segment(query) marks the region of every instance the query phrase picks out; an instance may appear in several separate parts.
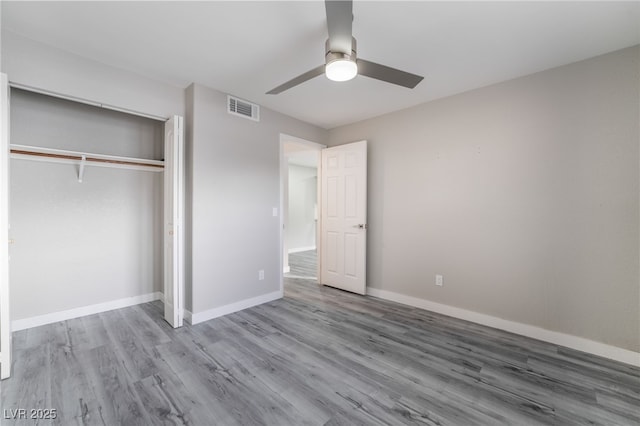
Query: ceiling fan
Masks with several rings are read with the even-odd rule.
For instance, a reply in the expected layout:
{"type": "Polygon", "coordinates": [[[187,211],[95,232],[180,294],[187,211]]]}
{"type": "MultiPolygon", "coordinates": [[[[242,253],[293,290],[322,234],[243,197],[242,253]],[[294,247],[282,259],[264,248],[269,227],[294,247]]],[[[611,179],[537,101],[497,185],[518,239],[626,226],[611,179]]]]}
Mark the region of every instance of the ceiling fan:
{"type": "Polygon", "coordinates": [[[422,81],[423,77],[379,64],[357,58],[356,51],[356,41],[352,34],[353,4],[351,0],[347,1],[325,0],[328,33],[329,37],[326,44],[325,64],[317,67],[299,76],[294,78],[271,90],[266,94],[278,94],[324,73],[332,81],[347,81],[353,78],[358,74],[409,88],[413,88],[422,81]]]}

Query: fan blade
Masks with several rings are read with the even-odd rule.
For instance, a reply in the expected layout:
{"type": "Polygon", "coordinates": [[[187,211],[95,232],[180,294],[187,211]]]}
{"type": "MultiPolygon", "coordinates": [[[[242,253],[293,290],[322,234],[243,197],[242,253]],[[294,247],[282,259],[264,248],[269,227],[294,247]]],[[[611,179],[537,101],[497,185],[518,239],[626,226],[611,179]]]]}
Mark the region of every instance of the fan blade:
{"type": "Polygon", "coordinates": [[[353,5],[352,1],[345,1],[325,0],[325,4],[327,20],[327,24],[329,39],[329,45],[330,51],[348,54],[350,55],[352,50],[352,37],[353,5]]]}
{"type": "Polygon", "coordinates": [[[325,64],[315,68],[298,76],[275,88],[265,94],[278,94],[282,92],[298,85],[304,82],[320,75],[324,74],[325,70],[325,64]]]}
{"type": "Polygon", "coordinates": [[[423,77],[396,69],[361,59],[357,59],[358,74],[409,88],[413,88],[423,80],[423,77]]]}

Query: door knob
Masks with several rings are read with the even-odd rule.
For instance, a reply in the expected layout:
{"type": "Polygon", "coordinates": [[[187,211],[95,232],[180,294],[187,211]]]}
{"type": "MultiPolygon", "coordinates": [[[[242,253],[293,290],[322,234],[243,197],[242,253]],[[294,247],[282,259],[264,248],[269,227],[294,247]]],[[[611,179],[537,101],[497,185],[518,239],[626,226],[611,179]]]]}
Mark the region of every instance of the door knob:
{"type": "Polygon", "coordinates": [[[368,227],[368,225],[366,224],[359,224],[356,226],[360,229],[367,229],[368,227]]]}

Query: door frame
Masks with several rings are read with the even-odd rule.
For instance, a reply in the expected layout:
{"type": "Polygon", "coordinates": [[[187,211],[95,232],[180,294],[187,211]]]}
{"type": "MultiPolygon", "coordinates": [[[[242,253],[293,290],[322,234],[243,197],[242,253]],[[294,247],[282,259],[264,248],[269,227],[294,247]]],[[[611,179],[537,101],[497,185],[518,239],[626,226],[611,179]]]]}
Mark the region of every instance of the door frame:
{"type": "MultiPolygon", "coordinates": [[[[70,95],[20,83],[10,80],[6,74],[2,73],[2,83],[6,77],[7,86],[7,90],[14,88],[67,100],[79,103],[116,111],[123,113],[146,118],[162,123],[163,126],[171,117],[167,117],[107,104],[93,100],[70,95]]],[[[185,157],[183,156],[180,173],[182,195],[180,199],[179,211],[182,212],[181,218],[184,230],[184,225],[186,172],[185,157]]],[[[180,240],[179,249],[179,258],[184,260],[185,252],[184,231],[183,232],[180,240]]],[[[181,129],[182,134],[183,148],[186,143],[184,120],[183,116],[180,116],[182,124],[181,129]]],[[[184,318],[185,308],[184,296],[182,297],[179,308],[184,318]]],[[[184,262],[182,262],[182,286],[182,294],[184,295],[184,262]]],[[[3,311],[8,315],[8,310],[2,310],[0,314],[4,320],[4,315],[3,311]]],[[[7,138],[7,156],[8,154],[10,142],[7,138]]],[[[0,237],[2,237],[3,230],[0,222],[0,237]]],[[[2,262],[2,256],[3,252],[0,249],[0,262],[2,262]]],[[[2,204],[0,197],[0,209],[6,208],[2,204]]],[[[1,292],[3,283],[0,278],[0,290],[1,292]]],[[[4,210],[0,211],[0,219],[3,216],[4,210]]],[[[0,360],[5,357],[0,351],[0,360]]],[[[161,235],[164,235],[164,223],[163,225],[161,235]]],[[[0,131],[4,131],[2,125],[0,125],[0,131]]],[[[8,139],[8,122],[7,124],[7,137],[8,139]]],[[[7,322],[10,328],[11,321],[7,322]]],[[[7,110],[10,114],[8,103],[7,110]]],[[[7,196],[10,197],[10,190],[7,196]]],[[[163,290],[164,288],[164,278],[163,280],[163,290]]],[[[164,242],[163,247],[162,253],[164,251],[164,242]]],[[[2,191],[0,191],[0,196],[2,195],[2,191]]],[[[8,214],[8,205],[7,207],[7,216],[8,214]]],[[[0,102],[4,102],[1,98],[0,102]]]]}
{"type": "Polygon", "coordinates": [[[1,72],[0,77],[0,167],[3,175],[0,179],[0,275],[0,380],[8,378],[11,372],[12,356],[12,339],[10,318],[9,275],[9,199],[10,193],[9,180],[9,147],[10,141],[9,124],[9,103],[10,89],[7,75],[1,72]]]}
{"type": "MultiPolygon", "coordinates": [[[[288,179],[288,162],[285,153],[285,144],[288,142],[293,142],[297,144],[308,146],[310,150],[318,151],[317,176],[317,201],[318,211],[320,211],[321,205],[321,180],[322,176],[321,163],[321,150],[327,148],[326,145],[283,133],[280,133],[279,151],[280,167],[280,174],[279,223],[279,290],[281,298],[284,292],[284,273],[283,269],[284,255],[284,220],[285,214],[284,198],[285,192],[285,183],[288,179]]],[[[319,284],[321,279],[320,274],[321,269],[320,260],[321,240],[320,240],[322,224],[320,214],[318,214],[316,233],[317,269],[316,274],[319,284]]]]}
{"type": "Polygon", "coordinates": [[[182,327],[184,318],[185,270],[184,266],[185,262],[184,250],[185,242],[185,169],[184,146],[184,120],[182,116],[175,115],[164,122],[164,152],[165,164],[163,180],[163,244],[164,262],[163,269],[164,319],[174,328],[182,327]],[[172,126],[171,135],[173,139],[170,144],[167,134],[167,126],[172,126]],[[170,254],[171,258],[171,271],[167,270],[167,258],[170,254]],[[167,190],[171,185],[171,200],[167,190]],[[172,281],[169,286],[167,280],[172,281]],[[167,170],[172,172],[169,176],[167,170]],[[172,303],[168,304],[169,298],[172,303]],[[170,292],[167,287],[171,287],[170,292]],[[171,247],[166,246],[170,243],[171,247]]]}

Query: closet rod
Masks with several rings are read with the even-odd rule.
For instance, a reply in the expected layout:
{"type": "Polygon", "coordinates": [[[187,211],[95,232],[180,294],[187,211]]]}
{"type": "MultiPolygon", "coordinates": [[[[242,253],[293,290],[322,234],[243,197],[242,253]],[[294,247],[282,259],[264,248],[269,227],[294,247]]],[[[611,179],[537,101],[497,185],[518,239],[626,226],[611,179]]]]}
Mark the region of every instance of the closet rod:
{"type": "MultiPolygon", "coordinates": [[[[27,151],[16,149],[11,149],[12,154],[28,155],[42,157],[62,159],[82,161],[83,160],[83,156],[37,152],[31,151],[27,151]]],[[[84,160],[88,162],[95,162],[125,165],[130,165],[161,168],[164,168],[164,165],[158,164],[153,164],[142,162],[96,158],[85,156],[84,160]]]]}
{"type": "Polygon", "coordinates": [[[120,107],[70,95],[67,95],[60,93],[12,81],[9,81],[9,87],[32,92],[54,97],[80,103],[106,109],[155,120],[165,122],[169,118],[146,113],[143,112],[120,107]]]}

